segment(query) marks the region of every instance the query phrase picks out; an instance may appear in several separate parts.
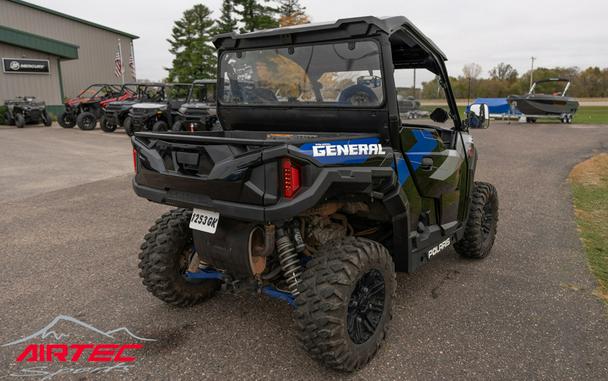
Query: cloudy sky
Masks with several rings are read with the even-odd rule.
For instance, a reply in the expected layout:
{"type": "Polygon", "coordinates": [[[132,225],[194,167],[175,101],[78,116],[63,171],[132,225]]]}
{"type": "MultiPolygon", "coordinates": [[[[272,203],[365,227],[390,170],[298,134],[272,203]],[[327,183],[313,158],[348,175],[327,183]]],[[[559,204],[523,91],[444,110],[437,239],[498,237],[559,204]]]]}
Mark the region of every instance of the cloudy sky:
{"type": "MultiPolygon", "coordinates": [[[[578,66],[584,68],[590,65],[608,67],[608,0],[518,0],[500,1],[474,0],[428,0],[422,1],[398,0],[302,0],[313,22],[327,21],[345,17],[369,15],[381,16],[402,15],[409,18],[448,55],[448,71],[453,75],[461,75],[463,65],[473,61],[483,67],[483,77],[498,62],[510,63],[521,72],[528,70],[531,56],[537,57],[536,66],[578,66]]],[[[135,53],[139,79],[161,80],[166,74],[163,68],[172,64],[166,40],[170,35],[173,21],[180,18],[184,10],[201,1],[187,0],[154,1],[144,0],[28,0],[34,3],[140,36],[135,42],[135,53]]],[[[215,16],[219,16],[220,0],[202,1],[213,10],[215,16]]]]}

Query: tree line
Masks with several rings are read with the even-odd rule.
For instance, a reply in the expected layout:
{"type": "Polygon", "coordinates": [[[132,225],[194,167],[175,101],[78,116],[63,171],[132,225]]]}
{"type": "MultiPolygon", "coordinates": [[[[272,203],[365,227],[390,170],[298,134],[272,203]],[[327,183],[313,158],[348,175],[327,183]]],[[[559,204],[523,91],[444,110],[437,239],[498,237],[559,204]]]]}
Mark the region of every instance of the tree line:
{"type": "MultiPolygon", "coordinates": [[[[500,63],[490,70],[487,78],[480,78],[482,70],[478,64],[469,64],[464,66],[462,75],[455,77],[449,77],[455,97],[464,99],[469,98],[474,99],[479,97],[496,98],[501,98],[509,95],[524,94],[529,91],[531,70],[520,75],[510,64],[500,63]]],[[[577,67],[560,67],[548,68],[540,67],[533,70],[533,80],[538,80],[557,77],[570,79],[572,83],[567,95],[575,97],[608,97],[608,68],[590,67],[583,70],[577,67]]],[[[422,87],[416,95],[424,99],[431,99],[440,97],[442,93],[437,91],[438,87],[438,80],[434,80],[422,83],[422,87]]],[[[547,84],[538,87],[535,92],[551,93],[561,91],[561,88],[547,84]]]]}
{"type": "Polygon", "coordinates": [[[310,18],[305,12],[306,8],[300,4],[299,0],[223,0],[219,16],[214,18],[210,9],[203,4],[197,4],[184,12],[182,18],[174,22],[171,37],[167,40],[170,45],[169,51],[174,56],[171,68],[164,68],[168,71],[167,82],[191,82],[196,79],[211,78],[216,77],[216,50],[211,41],[213,36],[221,33],[234,32],[245,33],[265,29],[302,24],[310,22],[310,18]]]}

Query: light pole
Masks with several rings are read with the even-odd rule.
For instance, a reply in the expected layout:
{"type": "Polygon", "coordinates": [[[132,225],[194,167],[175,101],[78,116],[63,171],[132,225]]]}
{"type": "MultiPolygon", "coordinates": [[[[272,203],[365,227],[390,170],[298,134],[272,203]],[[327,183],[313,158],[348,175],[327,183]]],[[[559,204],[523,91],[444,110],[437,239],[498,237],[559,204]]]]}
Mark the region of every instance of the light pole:
{"type": "Polygon", "coordinates": [[[531,63],[530,80],[530,88],[532,87],[533,81],[534,62],[536,59],[536,57],[531,56],[531,63]]]}

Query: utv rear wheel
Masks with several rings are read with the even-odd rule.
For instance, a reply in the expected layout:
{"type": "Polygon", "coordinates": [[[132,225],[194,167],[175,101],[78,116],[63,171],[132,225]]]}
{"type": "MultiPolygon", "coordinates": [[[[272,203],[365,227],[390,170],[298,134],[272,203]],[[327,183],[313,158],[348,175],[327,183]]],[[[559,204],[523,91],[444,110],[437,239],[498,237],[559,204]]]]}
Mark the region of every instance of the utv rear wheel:
{"type": "Polygon", "coordinates": [[[71,113],[61,112],[58,116],[57,120],[59,125],[64,128],[72,128],[76,125],[76,121],[71,113]]]}
{"type": "Polygon", "coordinates": [[[221,285],[220,280],[188,280],[185,275],[194,257],[192,233],[188,226],[191,216],[191,211],[182,208],[172,210],[162,215],[150,229],[149,233],[145,235],[139,256],[140,275],[143,279],[143,283],[152,294],[166,303],[181,307],[187,307],[201,302],[212,297],[215,292],[221,285]]]}
{"type": "Polygon", "coordinates": [[[465,228],[464,237],[455,244],[455,248],[458,253],[463,256],[473,258],[483,258],[489,255],[495,239],[497,229],[498,215],[498,199],[497,192],[494,186],[488,183],[480,182],[475,182],[475,187],[472,196],[468,219],[465,228]]]}
{"type": "Polygon", "coordinates": [[[21,114],[16,114],[15,117],[15,124],[17,128],[23,128],[25,125],[25,119],[23,115],[21,114]]]}
{"type": "Polygon", "coordinates": [[[46,110],[44,110],[41,116],[44,126],[49,127],[52,125],[52,120],[50,116],[46,110]]]}
{"type": "Polygon", "coordinates": [[[168,131],[168,125],[165,121],[159,120],[161,121],[158,121],[153,124],[152,131],[157,132],[164,132],[168,131]]]}
{"type": "Polygon", "coordinates": [[[100,125],[100,129],[105,132],[110,133],[115,131],[117,127],[116,125],[110,124],[107,123],[107,119],[104,114],[100,119],[99,123],[100,125]]]}
{"type": "Polygon", "coordinates": [[[82,130],[91,130],[95,129],[97,123],[97,119],[95,115],[93,113],[89,112],[82,112],[77,118],[77,123],[78,127],[82,130]]]}
{"type": "Polygon", "coordinates": [[[362,368],[371,360],[382,344],[388,329],[388,325],[392,317],[392,306],[396,285],[394,264],[386,248],[377,242],[362,238],[349,237],[326,245],[308,263],[298,288],[299,294],[296,298],[295,320],[299,330],[299,341],[312,357],[332,368],[345,371],[352,371],[362,368]]]}

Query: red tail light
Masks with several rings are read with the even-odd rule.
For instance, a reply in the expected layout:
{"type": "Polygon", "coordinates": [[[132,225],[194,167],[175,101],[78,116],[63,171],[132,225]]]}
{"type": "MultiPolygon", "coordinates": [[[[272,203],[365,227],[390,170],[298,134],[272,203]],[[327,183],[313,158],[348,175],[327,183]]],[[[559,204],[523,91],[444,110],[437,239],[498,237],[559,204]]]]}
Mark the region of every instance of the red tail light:
{"type": "Polygon", "coordinates": [[[282,181],[283,195],[287,198],[292,198],[295,194],[301,187],[300,176],[300,170],[298,166],[293,163],[288,159],[283,159],[281,163],[282,181]]]}
{"type": "Polygon", "coordinates": [[[133,160],[134,170],[136,174],[137,172],[137,158],[138,154],[136,149],[134,147],[133,150],[133,160]]]}

